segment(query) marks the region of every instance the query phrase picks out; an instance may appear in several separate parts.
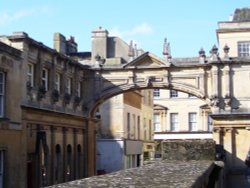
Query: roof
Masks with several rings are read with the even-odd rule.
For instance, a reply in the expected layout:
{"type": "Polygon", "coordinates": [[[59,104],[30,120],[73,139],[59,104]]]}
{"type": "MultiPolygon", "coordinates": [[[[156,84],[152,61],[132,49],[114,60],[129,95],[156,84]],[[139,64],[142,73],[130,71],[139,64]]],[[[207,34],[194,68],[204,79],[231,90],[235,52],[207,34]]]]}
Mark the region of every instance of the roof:
{"type": "Polygon", "coordinates": [[[250,21],[250,8],[244,8],[240,9],[236,9],[234,13],[233,20],[234,21],[239,21],[237,22],[246,21],[250,21]]]}

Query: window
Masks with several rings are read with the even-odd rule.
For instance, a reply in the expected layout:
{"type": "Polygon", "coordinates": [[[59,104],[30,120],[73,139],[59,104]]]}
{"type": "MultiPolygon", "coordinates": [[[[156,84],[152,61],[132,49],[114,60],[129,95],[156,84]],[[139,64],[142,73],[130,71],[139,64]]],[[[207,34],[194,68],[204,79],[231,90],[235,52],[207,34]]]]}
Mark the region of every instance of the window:
{"type": "Polygon", "coordinates": [[[1,149],[0,152],[0,188],[3,188],[3,183],[4,169],[4,153],[1,149]]]}
{"type": "Polygon", "coordinates": [[[48,90],[48,69],[45,69],[45,67],[42,71],[42,85],[47,92],[48,90]]]}
{"type": "Polygon", "coordinates": [[[138,134],[137,138],[140,139],[140,116],[137,116],[137,134],[138,134]]]}
{"type": "Polygon", "coordinates": [[[170,90],[170,98],[177,98],[178,96],[178,91],[174,90],[170,90]]]}
{"type": "Polygon", "coordinates": [[[160,96],[160,89],[154,89],[153,96],[154,94],[154,98],[159,98],[160,96]]]}
{"type": "Polygon", "coordinates": [[[189,113],[189,131],[197,131],[197,113],[189,113]]]}
{"type": "Polygon", "coordinates": [[[161,131],[160,122],[160,114],[154,114],[154,131],[156,132],[160,132],[161,131]]]}
{"type": "Polygon", "coordinates": [[[196,98],[196,96],[191,94],[188,94],[188,97],[191,98],[196,98]]]}
{"type": "Polygon", "coordinates": [[[61,75],[58,73],[56,73],[55,78],[55,88],[60,94],[61,88],[61,75]]]}
{"type": "Polygon", "coordinates": [[[60,179],[62,170],[61,167],[61,148],[59,144],[57,144],[56,146],[56,150],[55,165],[55,184],[60,183],[61,181],[61,177],[60,179]]]}
{"type": "Polygon", "coordinates": [[[72,92],[71,93],[72,89],[72,78],[67,78],[66,85],[66,93],[71,94],[72,92]]]}
{"type": "Polygon", "coordinates": [[[249,57],[250,55],[250,42],[238,42],[238,56],[241,57],[249,57]]]}
{"type": "Polygon", "coordinates": [[[179,126],[178,117],[178,113],[171,113],[170,116],[170,124],[171,128],[170,126],[171,131],[179,131],[179,126]]]}
{"type": "Polygon", "coordinates": [[[30,84],[31,87],[35,86],[34,85],[34,65],[30,63],[28,64],[27,79],[27,80],[30,84]]]}
{"type": "Polygon", "coordinates": [[[131,132],[130,128],[131,129],[130,125],[131,127],[130,122],[130,113],[127,113],[127,134],[129,139],[130,137],[130,130],[131,132]]]}
{"type": "Polygon", "coordinates": [[[81,97],[81,82],[78,82],[77,87],[77,96],[80,97],[81,97]]]}
{"type": "Polygon", "coordinates": [[[0,117],[3,117],[4,115],[4,111],[5,95],[5,73],[1,72],[0,73],[0,117]]]}
{"type": "Polygon", "coordinates": [[[72,159],[73,161],[72,156],[72,148],[70,144],[68,145],[67,146],[67,161],[66,176],[68,177],[66,177],[68,181],[71,180],[72,174],[72,159]]]}
{"type": "Polygon", "coordinates": [[[212,132],[213,128],[212,123],[212,119],[210,115],[211,115],[209,112],[208,117],[208,131],[211,132],[212,132]]]}
{"type": "Polygon", "coordinates": [[[134,114],[132,114],[132,130],[133,138],[136,139],[136,115],[134,114]]]}

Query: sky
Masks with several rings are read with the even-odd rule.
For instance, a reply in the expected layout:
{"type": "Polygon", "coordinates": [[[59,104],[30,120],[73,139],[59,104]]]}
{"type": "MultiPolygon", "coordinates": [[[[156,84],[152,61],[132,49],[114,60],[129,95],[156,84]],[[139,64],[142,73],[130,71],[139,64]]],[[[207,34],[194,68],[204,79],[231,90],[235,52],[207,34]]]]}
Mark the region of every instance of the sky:
{"type": "Polygon", "coordinates": [[[22,31],[26,32],[30,37],[52,48],[53,48],[53,33],[60,32],[67,38],[74,36],[78,46],[78,51],[91,51],[91,32],[96,28],[101,27],[108,30],[110,36],[115,36],[119,37],[128,43],[132,40],[137,44],[137,48],[141,48],[145,51],[148,51],[162,58],[162,48],[165,37],[170,44],[171,48],[172,57],[191,57],[198,56],[198,52],[202,46],[208,55],[213,45],[217,45],[216,31],[218,22],[225,21],[229,21],[229,17],[233,14],[236,8],[250,7],[250,0],[208,0],[204,1],[194,0],[98,0],[20,0],[0,0],[0,35],[11,35],[13,32],[22,31]]]}

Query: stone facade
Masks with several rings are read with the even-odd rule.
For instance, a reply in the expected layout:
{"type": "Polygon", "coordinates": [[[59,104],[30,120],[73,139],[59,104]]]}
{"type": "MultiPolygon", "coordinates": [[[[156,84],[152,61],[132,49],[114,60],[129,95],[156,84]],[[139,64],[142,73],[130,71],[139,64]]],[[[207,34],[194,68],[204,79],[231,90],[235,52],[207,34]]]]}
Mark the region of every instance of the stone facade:
{"type": "MultiPolygon", "coordinates": [[[[250,119],[249,110],[249,106],[248,104],[244,107],[240,107],[234,110],[238,113],[234,114],[230,114],[230,118],[225,114],[217,114],[213,115],[214,133],[214,140],[219,144],[223,145],[226,152],[226,158],[228,169],[232,172],[242,172],[245,167],[244,161],[249,147],[250,146],[249,141],[250,136],[249,117],[250,119]]],[[[233,59],[236,58],[240,59],[244,61],[249,58],[250,54],[250,22],[249,16],[250,8],[244,8],[242,9],[236,9],[234,16],[232,21],[222,22],[218,22],[217,36],[219,44],[220,56],[229,58],[233,59]]],[[[238,103],[241,105],[247,104],[245,102],[246,96],[249,96],[249,91],[245,85],[246,81],[249,77],[248,65],[241,64],[242,70],[244,69],[246,71],[240,73],[232,68],[228,68],[228,70],[223,71],[222,74],[227,75],[233,80],[232,84],[229,87],[235,91],[233,95],[235,100],[234,103],[238,103]]],[[[229,100],[228,102],[232,103],[234,102],[229,100]]]]}
{"type": "Polygon", "coordinates": [[[95,152],[93,148],[95,145],[95,120],[92,121],[84,116],[83,107],[86,83],[92,82],[87,77],[93,73],[90,70],[66,55],[65,53],[60,53],[44,45],[29,37],[28,34],[22,32],[7,36],[2,36],[0,40],[6,44],[1,43],[1,69],[3,73],[1,78],[6,80],[1,80],[6,89],[2,96],[7,96],[1,99],[4,104],[1,108],[3,113],[1,117],[0,146],[1,163],[4,167],[2,172],[4,179],[0,178],[0,183],[4,182],[4,187],[14,187],[27,188],[44,186],[86,177],[95,174],[95,152]]]}

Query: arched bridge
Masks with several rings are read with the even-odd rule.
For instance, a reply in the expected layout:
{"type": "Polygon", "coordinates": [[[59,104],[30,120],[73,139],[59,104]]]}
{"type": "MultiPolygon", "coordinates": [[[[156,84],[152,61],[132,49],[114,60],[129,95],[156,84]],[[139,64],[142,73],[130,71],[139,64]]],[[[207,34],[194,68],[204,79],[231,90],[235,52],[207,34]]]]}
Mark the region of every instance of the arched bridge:
{"type": "Polygon", "coordinates": [[[91,85],[93,87],[93,92],[87,101],[88,111],[93,117],[96,109],[103,101],[111,97],[129,90],[150,89],[154,88],[173,89],[192,94],[205,101],[211,108],[213,113],[217,114],[220,113],[245,112],[249,111],[249,104],[250,89],[244,86],[250,76],[250,60],[232,59],[221,59],[216,56],[208,61],[201,59],[187,59],[186,61],[182,59],[181,63],[177,61],[176,63],[167,61],[147,52],[130,62],[130,63],[119,66],[105,67],[100,67],[95,69],[95,78],[91,85]]]}
{"type": "Polygon", "coordinates": [[[213,122],[213,138],[217,144],[223,145],[227,153],[228,168],[233,169],[244,169],[244,161],[246,153],[249,147],[250,129],[250,58],[219,58],[216,53],[212,53],[211,57],[207,60],[203,57],[191,59],[174,60],[172,61],[159,58],[152,54],[147,52],[128,63],[120,66],[99,66],[94,69],[94,78],[91,83],[88,79],[87,84],[90,84],[88,88],[91,88],[85,102],[85,114],[95,119],[95,114],[98,107],[102,102],[111,97],[124,92],[132,90],[149,89],[157,88],[178,90],[184,92],[189,93],[205,101],[211,109],[213,122]]]}

